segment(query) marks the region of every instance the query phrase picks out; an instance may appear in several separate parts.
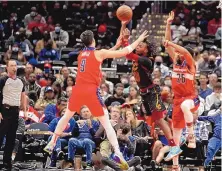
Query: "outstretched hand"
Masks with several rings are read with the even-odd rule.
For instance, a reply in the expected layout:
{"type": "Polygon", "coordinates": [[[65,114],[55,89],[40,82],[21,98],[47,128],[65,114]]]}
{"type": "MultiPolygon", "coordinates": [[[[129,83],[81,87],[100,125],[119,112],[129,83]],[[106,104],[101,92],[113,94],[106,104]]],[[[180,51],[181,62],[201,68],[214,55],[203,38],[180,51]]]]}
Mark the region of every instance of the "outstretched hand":
{"type": "Polygon", "coordinates": [[[169,14],[167,21],[167,24],[171,24],[174,19],[174,12],[172,10],[169,14]]]}
{"type": "Polygon", "coordinates": [[[138,37],[140,38],[138,38],[140,42],[141,42],[149,36],[148,33],[148,31],[146,30],[138,37]]]}
{"type": "Polygon", "coordinates": [[[121,24],[126,26],[130,21],[130,20],[126,21],[121,21],[121,24]]]}
{"type": "Polygon", "coordinates": [[[119,47],[122,45],[123,36],[121,35],[120,35],[117,40],[116,42],[116,46],[119,47]]]}

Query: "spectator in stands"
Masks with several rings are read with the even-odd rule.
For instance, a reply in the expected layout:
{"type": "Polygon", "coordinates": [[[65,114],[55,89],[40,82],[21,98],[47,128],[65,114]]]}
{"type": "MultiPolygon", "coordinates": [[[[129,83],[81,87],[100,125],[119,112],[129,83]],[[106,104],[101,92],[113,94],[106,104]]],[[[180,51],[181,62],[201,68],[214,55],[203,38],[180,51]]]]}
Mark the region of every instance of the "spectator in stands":
{"type": "Polygon", "coordinates": [[[91,113],[88,108],[87,106],[82,106],[80,110],[80,114],[82,119],[77,121],[76,127],[73,129],[72,134],[74,138],[71,138],[68,143],[68,161],[72,163],[73,163],[75,153],[77,148],[82,148],[85,150],[86,154],[86,160],[88,170],[90,167],[91,169],[92,163],[91,161],[93,149],[95,148],[95,143],[93,140],[95,134],[99,127],[99,123],[97,121],[93,120],[91,113]]]}
{"type": "MultiPolygon", "coordinates": [[[[125,124],[124,124],[120,126],[120,127],[117,131],[117,136],[119,144],[120,150],[122,153],[124,158],[127,162],[130,168],[131,167],[135,167],[135,170],[136,171],[140,171],[142,170],[138,167],[135,166],[139,165],[141,162],[141,161],[140,157],[134,155],[136,148],[136,138],[131,135],[130,126],[131,125],[125,124]]],[[[108,166],[116,171],[120,171],[122,170],[117,164],[107,157],[102,157],[102,160],[101,160],[103,164],[108,166]]],[[[113,155],[113,153],[110,154],[113,155]]]]}
{"type": "Polygon", "coordinates": [[[190,10],[188,10],[185,6],[183,2],[178,2],[176,8],[172,11],[176,14],[174,15],[177,16],[184,20],[187,20],[188,15],[189,17],[190,10]]]}
{"type": "Polygon", "coordinates": [[[127,98],[126,99],[126,103],[131,104],[133,105],[135,110],[138,111],[139,111],[141,104],[142,101],[139,90],[136,86],[130,86],[129,90],[129,94],[127,98]]]}
{"type": "Polygon", "coordinates": [[[59,23],[58,22],[55,26],[55,31],[50,32],[51,38],[51,39],[55,41],[57,46],[59,49],[64,48],[66,47],[69,41],[69,36],[67,31],[62,30],[62,29],[59,23]]]}
{"type": "Polygon", "coordinates": [[[106,99],[105,104],[110,111],[111,105],[113,102],[118,102],[122,105],[125,101],[124,97],[123,96],[123,92],[124,88],[123,84],[119,83],[117,83],[115,87],[115,94],[106,99]]]}
{"type": "Polygon", "coordinates": [[[54,31],[55,29],[55,27],[52,16],[48,16],[47,20],[47,24],[44,29],[45,31],[50,32],[54,31]]]}
{"type": "MultiPolygon", "coordinates": [[[[198,120],[198,111],[195,111],[193,114],[194,133],[196,140],[196,146],[195,150],[197,151],[198,156],[196,157],[204,159],[204,155],[200,156],[201,152],[203,155],[203,151],[199,151],[204,149],[200,148],[202,147],[201,142],[205,140],[208,140],[208,136],[209,132],[207,128],[207,124],[205,122],[198,120]]],[[[183,129],[183,131],[182,135],[186,137],[188,143],[189,138],[188,131],[187,127],[183,129]]],[[[187,147],[186,150],[182,150],[185,152],[189,149],[187,147]]]]}
{"type": "Polygon", "coordinates": [[[101,95],[104,102],[108,97],[112,96],[110,93],[109,89],[109,85],[105,83],[103,83],[103,85],[102,83],[100,87],[101,91],[101,95]]]}
{"type": "Polygon", "coordinates": [[[63,86],[63,90],[67,90],[65,89],[69,86],[74,86],[75,84],[75,78],[73,76],[69,75],[64,81],[63,86]]]}
{"type": "Polygon", "coordinates": [[[156,82],[153,84],[162,85],[163,85],[164,81],[163,77],[162,76],[162,72],[161,74],[160,67],[159,69],[158,67],[154,69],[153,72],[153,82],[156,82]]]}
{"type": "Polygon", "coordinates": [[[199,95],[201,97],[205,100],[207,96],[211,94],[213,92],[212,89],[211,89],[207,87],[208,77],[206,74],[202,73],[201,73],[199,77],[200,86],[200,90],[199,95]]]}
{"type": "Polygon", "coordinates": [[[25,74],[24,79],[26,82],[29,78],[30,74],[34,72],[34,68],[33,65],[32,65],[28,63],[25,65],[25,74]]]}
{"type": "Polygon", "coordinates": [[[28,44],[26,40],[27,40],[26,35],[25,33],[21,33],[20,35],[19,33],[19,41],[16,43],[19,43],[19,45],[23,53],[23,54],[26,58],[30,56],[31,55],[31,51],[28,44]]]}
{"type": "Polygon", "coordinates": [[[114,88],[114,87],[113,83],[107,80],[107,76],[106,72],[102,72],[102,82],[100,83],[105,83],[109,85],[109,90],[111,94],[113,94],[114,88]]]}
{"type": "Polygon", "coordinates": [[[124,87],[124,95],[128,95],[129,94],[129,90],[131,86],[133,86],[137,87],[137,83],[134,76],[133,75],[129,76],[129,85],[128,82],[128,78],[127,80],[128,76],[124,78],[125,77],[122,78],[121,76],[121,81],[124,85],[125,89],[124,87]]]}
{"type": "Polygon", "coordinates": [[[4,61],[6,64],[8,60],[9,61],[11,59],[12,59],[16,60],[18,65],[22,65],[26,64],[26,60],[22,52],[21,47],[20,49],[18,43],[14,43],[12,47],[12,50],[8,50],[4,55],[4,61]]]}
{"type": "Polygon", "coordinates": [[[214,128],[213,133],[214,131],[213,137],[209,139],[207,150],[207,157],[204,163],[204,166],[207,167],[210,163],[217,152],[221,147],[221,131],[222,127],[221,123],[222,117],[221,110],[220,113],[217,114],[213,116],[199,116],[198,120],[201,121],[208,121],[214,123],[214,128]]]}
{"type": "MultiPolygon", "coordinates": [[[[36,42],[35,53],[38,54],[40,53],[42,49],[44,49],[45,46],[50,39],[51,41],[50,34],[48,31],[45,31],[43,34],[43,36],[41,40],[38,40],[37,44],[36,42]]],[[[57,49],[57,47],[55,41],[53,41],[52,47],[53,49],[57,49]]]]}
{"type": "Polygon", "coordinates": [[[4,21],[2,20],[8,19],[8,17],[10,14],[8,3],[8,1],[1,1],[0,16],[0,21],[4,21]]]}
{"type": "Polygon", "coordinates": [[[218,81],[218,77],[217,74],[213,73],[208,76],[209,78],[209,82],[208,87],[212,89],[212,91],[214,87],[218,81]]]}
{"type": "Polygon", "coordinates": [[[40,31],[42,34],[44,31],[45,26],[46,28],[46,24],[45,23],[41,23],[41,19],[42,17],[39,13],[38,15],[34,17],[34,21],[33,21],[28,24],[27,30],[28,30],[32,31],[34,27],[37,27],[40,31]]]}
{"type": "Polygon", "coordinates": [[[187,30],[182,24],[181,26],[181,21],[180,17],[175,17],[174,25],[171,25],[172,37],[172,42],[177,43],[178,43],[178,42],[181,38],[187,34],[187,30]]]}
{"type": "MultiPolygon", "coordinates": [[[[69,139],[72,134],[72,131],[76,125],[76,121],[72,117],[69,121],[68,126],[67,124],[66,128],[60,137],[57,141],[53,151],[51,155],[51,160],[50,167],[56,167],[56,165],[57,159],[61,159],[64,155],[64,152],[62,150],[66,145],[67,147],[69,139]]],[[[54,132],[57,125],[62,116],[65,114],[66,107],[64,106],[63,106],[58,113],[58,117],[54,118],[49,124],[49,131],[54,132]]],[[[50,136],[48,141],[50,141],[52,137],[53,136],[50,136]]]]}
{"type": "Polygon", "coordinates": [[[221,88],[221,83],[219,82],[215,84],[213,89],[213,93],[207,96],[206,99],[206,110],[209,111],[212,105],[216,103],[220,103],[221,99],[222,99],[221,88]]]}
{"type": "Polygon", "coordinates": [[[172,102],[173,98],[173,93],[171,89],[171,86],[168,86],[166,85],[162,87],[161,98],[164,104],[164,107],[165,105],[167,111],[169,112],[170,108],[172,107],[173,101],[172,102]]]}
{"type": "Polygon", "coordinates": [[[35,73],[31,73],[29,76],[29,77],[27,81],[26,88],[26,92],[28,92],[32,91],[36,92],[38,96],[40,95],[41,87],[38,83],[37,85],[36,78],[36,74],[35,73]]]}
{"type": "Polygon", "coordinates": [[[209,59],[209,55],[208,51],[204,51],[202,54],[202,58],[203,60],[200,64],[199,62],[198,69],[200,72],[203,71],[207,71],[208,70],[208,66],[209,62],[208,63],[209,59]]]}
{"type": "Polygon", "coordinates": [[[38,60],[41,61],[50,61],[59,60],[60,58],[58,53],[56,49],[53,49],[53,42],[51,39],[49,40],[45,43],[45,48],[44,48],[40,51],[38,60]]]}
{"type": "Polygon", "coordinates": [[[68,99],[71,95],[72,93],[72,86],[68,86],[66,89],[66,95],[68,99]]]}
{"type": "Polygon", "coordinates": [[[39,28],[35,26],[32,28],[32,34],[29,38],[29,39],[32,43],[35,47],[37,43],[37,42],[42,39],[42,34],[39,28]]]}
{"type": "Polygon", "coordinates": [[[169,73],[169,68],[167,66],[163,65],[163,61],[162,56],[156,56],[155,58],[154,69],[157,68],[159,68],[161,72],[161,76],[164,77],[168,75],[169,73]]]}
{"type": "Polygon", "coordinates": [[[60,97],[62,98],[59,98],[56,104],[49,104],[45,107],[44,114],[45,116],[42,122],[45,123],[49,124],[52,120],[59,117],[61,115],[57,115],[62,111],[60,110],[65,109],[63,108],[67,106],[67,99],[64,97],[60,97]]]}
{"type": "Polygon", "coordinates": [[[200,98],[199,92],[200,90],[198,86],[196,84],[195,89],[195,94],[199,99],[200,100],[200,104],[198,108],[198,116],[202,115],[205,111],[205,101],[201,96],[200,98]]]}
{"type": "Polygon", "coordinates": [[[195,17],[196,16],[195,20],[197,24],[198,27],[200,27],[201,31],[203,34],[207,34],[207,28],[208,22],[203,16],[203,12],[199,10],[197,10],[196,13],[195,17]]]}
{"type": "Polygon", "coordinates": [[[66,95],[62,88],[61,84],[59,82],[55,81],[52,85],[53,90],[54,88],[55,98],[58,99],[61,97],[65,97],[66,95]]]}
{"type": "Polygon", "coordinates": [[[216,56],[213,54],[212,53],[209,57],[209,62],[208,66],[209,70],[210,70],[214,73],[218,75],[220,78],[221,76],[221,72],[222,66],[221,65],[217,66],[216,63],[216,56]]]}
{"type": "Polygon", "coordinates": [[[164,81],[164,85],[170,87],[172,86],[171,76],[170,75],[166,75],[168,76],[165,76],[164,81]]]}
{"type": "Polygon", "coordinates": [[[193,19],[191,19],[189,25],[186,36],[188,36],[188,37],[193,39],[191,40],[197,40],[195,41],[199,42],[199,37],[201,33],[201,30],[199,26],[198,28],[196,21],[193,19]]]}
{"type": "Polygon", "coordinates": [[[155,84],[161,86],[161,82],[159,78],[153,78],[153,84],[155,84]]]}
{"type": "Polygon", "coordinates": [[[44,97],[37,100],[36,104],[35,105],[35,109],[38,110],[42,111],[45,110],[46,106],[49,104],[55,104],[57,100],[57,99],[54,98],[54,89],[53,91],[52,87],[46,87],[44,93],[44,97]]]}
{"type": "Polygon", "coordinates": [[[219,48],[221,48],[221,41],[222,37],[221,39],[222,32],[222,28],[220,26],[217,30],[216,34],[215,35],[215,45],[219,48]]]}
{"type": "Polygon", "coordinates": [[[216,33],[218,28],[221,27],[221,13],[218,11],[216,11],[213,19],[208,22],[208,34],[215,35],[216,33]]]}
{"type": "MultiPolygon", "coordinates": [[[[28,24],[34,21],[34,18],[38,15],[36,7],[32,7],[31,10],[30,14],[27,14],[24,19],[24,23],[25,27],[28,27],[28,24]]],[[[46,22],[44,17],[42,17],[40,22],[42,23],[46,23],[46,22]]]]}

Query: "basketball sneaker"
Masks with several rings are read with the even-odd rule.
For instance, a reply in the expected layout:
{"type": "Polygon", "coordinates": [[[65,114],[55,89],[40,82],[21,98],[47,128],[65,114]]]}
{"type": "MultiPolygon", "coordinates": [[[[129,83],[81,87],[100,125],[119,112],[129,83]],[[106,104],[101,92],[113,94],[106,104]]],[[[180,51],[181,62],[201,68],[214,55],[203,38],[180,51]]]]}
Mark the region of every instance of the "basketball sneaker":
{"type": "Polygon", "coordinates": [[[167,156],[166,156],[164,160],[166,161],[170,161],[171,160],[175,157],[182,153],[182,149],[181,151],[180,147],[176,146],[172,146],[170,149],[170,151],[167,156]]]}
{"type": "Polygon", "coordinates": [[[55,146],[55,143],[49,142],[43,150],[51,155],[55,146]]]}
{"type": "Polygon", "coordinates": [[[129,168],[128,164],[122,156],[121,154],[121,156],[116,154],[112,154],[111,157],[112,160],[123,170],[128,170],[129,168]]]}

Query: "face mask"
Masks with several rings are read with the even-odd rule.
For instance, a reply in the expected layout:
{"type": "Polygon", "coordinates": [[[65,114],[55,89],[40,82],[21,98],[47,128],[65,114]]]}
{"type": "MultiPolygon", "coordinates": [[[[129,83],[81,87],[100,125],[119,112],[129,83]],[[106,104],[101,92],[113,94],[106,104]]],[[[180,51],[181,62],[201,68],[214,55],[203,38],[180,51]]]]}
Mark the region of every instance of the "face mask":
{"type": "Polygon", "coordinates": [[[161,62],[156,62],[156,65],[159,66],[161,65],[161,62]]]}
{"type": "Polygon", "coordinates": [[[55,30],[56,34],[59,34],[61,29],[60,27],[55,27],[55,30]]]}
{"type": "Polygon", "coordinates": [[[214,68],[215,66],[215,62],[212,60],[210,60],[209,63],[209,68],[214,68]]]}
{"type": "Polygon", "coordinates": [[[166,86],[171,86],[172,84],[171,80],[165,80],[164,83],[166,86]]]}
{"type": "Polygon", "coordinates": [[[36,12],[31,12],[30,15],[31,17],[35,17],[36,16],[36,12]]]}
{"type": "Polygon", "coordinates": [[[13,47],[12,50],[14,52],[18,52],[18,47],[13,47]]]}

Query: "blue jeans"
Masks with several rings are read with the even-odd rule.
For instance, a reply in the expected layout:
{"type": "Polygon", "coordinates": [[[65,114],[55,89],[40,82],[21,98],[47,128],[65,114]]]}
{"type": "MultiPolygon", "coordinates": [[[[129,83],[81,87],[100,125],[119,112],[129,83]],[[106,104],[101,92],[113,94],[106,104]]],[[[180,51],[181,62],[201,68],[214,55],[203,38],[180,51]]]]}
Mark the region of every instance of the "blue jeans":
{"type": "MultiPolygon", "coordinates": [[[[68,145],[68,139],[64,138],[58,138],[56,142],[56,144],[54,148],[54,151],[58,152],[62,150],[61,149],[68,145]]],[[[50,136],[48,140],[48,142],[51,140],[52,136],[50,136]]]]}
{"type": "Polygon", "coordinates": [[[209,141],[207,149],[207,157],[204,163],[205,166],[209,165],[209,163],[210,163],[217,152],[221,147],[221,139],[214,137],[212,137],[209,141]]]}
{"type": "Polygon", "coordinates": [[[87,138],[81,139],[71,138],[70,140],[69,138],[68,147],[68,157],[70,160],[74,160],[74,156],[77,148],[83,148],[85,150],[86,154],[86,161],[87,163],[91,162],[92,154],[93,149],[95,148],[95,144],[92,140],[87,138]]]}

